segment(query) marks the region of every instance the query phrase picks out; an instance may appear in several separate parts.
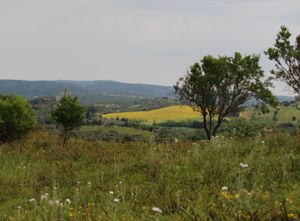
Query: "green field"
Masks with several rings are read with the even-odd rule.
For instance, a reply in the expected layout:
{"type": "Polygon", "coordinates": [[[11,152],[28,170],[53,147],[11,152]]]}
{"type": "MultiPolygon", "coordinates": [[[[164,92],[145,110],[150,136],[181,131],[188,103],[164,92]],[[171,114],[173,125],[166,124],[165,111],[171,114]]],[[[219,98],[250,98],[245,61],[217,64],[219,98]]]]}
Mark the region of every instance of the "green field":
{"type": "Polygon", "coordinates": [[[218,138],[209,143],[205,142],[193,143],[175,143],[157,144],[145,142],[130,143],[100,142],[73,139],[64,147],[58,145],[56,136],[40,132],[32,134],[22,141],[9,144],[0,144],[0,220],[14,220],[18,221],[45,220],[125,220],[265,220],[298,220],[300,213],[300,148],[299,137],[278,133],[256,138],[239,140],[228,140],[224,138],[218,138]]]}
{"type": "MultiPolygon", "coordinates": [[[[278,123],[285,123],[290,122],[292,121],[292,117],[295,116],[299,121],[300,119],[300,111],[295,107],[297,106],[279,106],[280,110],[278,112],[278,123]]],[[[271,112],[265,115],[263,116],[265,117],[269,117],[267,118],[272,119],[273,113],[276,110],[272,109],[271,108],[271,112]]]]}

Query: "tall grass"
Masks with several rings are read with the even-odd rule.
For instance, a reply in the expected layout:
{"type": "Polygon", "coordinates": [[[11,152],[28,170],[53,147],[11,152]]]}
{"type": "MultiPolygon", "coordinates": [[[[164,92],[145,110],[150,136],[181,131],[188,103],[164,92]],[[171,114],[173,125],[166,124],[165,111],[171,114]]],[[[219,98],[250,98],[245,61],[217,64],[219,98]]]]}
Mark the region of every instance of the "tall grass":
{"type": "Polygon", "coordinates": [[[57,144],[57,137],[46,134],[36,133],[19,142],[0,146],[0,220],[297,220],[300,214],[300,146],[299,137],[294,137],[284,134],[275,134],[248,140],[227,140],[223,138],[218,138],[209,143],[183,143],[179,142],[171,144],[137,143],[93,142],[76,139],[71,140],[67,146],[63,147],[57,144]]]}

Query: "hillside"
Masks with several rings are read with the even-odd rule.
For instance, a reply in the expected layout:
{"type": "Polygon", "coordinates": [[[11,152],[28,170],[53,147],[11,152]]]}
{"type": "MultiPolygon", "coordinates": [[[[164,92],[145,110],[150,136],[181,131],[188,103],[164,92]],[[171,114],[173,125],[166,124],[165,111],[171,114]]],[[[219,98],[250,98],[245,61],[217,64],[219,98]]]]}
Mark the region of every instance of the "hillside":
{"type": "MultiPolygon", "coordinates": [[[[51,96],[58,96],[63,93],[64,89],[68,90],[71,95],[78,96],[80,101],[85,104],[92,104],[96,103],[109,104],[113,103],[118,104],[124,104],[138,100],[151,98],[164,97],[175,99],[173,88],[170,86],[165,86],[145,84],[124,83],[113,81],[70,81],[66,80],[52,81],[34,81],[12,80],[0,80],[0,93],[12,94],[26,97],[28,99],[32,99],[36,97],[51,96]]],[[[279,101],[290,101],[294,100],[294,97],[288,96],[278,96],[279,101]]],[[[256,102],[252,100],[248,104],[252,104],[256,102]]]]}
{"type": "Polygon", "coordinates": [[[97,103],[122,103],[146,98],[163,97],[174,98],[173,90],[172,87],[164,86],[141,84],[122,83],[113,81],[33,81],[11,80],[0,80],[0,93],[14,94],[23,96],[29,99],[36,97],[47,96],[55,96],[60,95],[66,89],[73,95],[78,96],[81,102],[86,104],[97,103]]]}

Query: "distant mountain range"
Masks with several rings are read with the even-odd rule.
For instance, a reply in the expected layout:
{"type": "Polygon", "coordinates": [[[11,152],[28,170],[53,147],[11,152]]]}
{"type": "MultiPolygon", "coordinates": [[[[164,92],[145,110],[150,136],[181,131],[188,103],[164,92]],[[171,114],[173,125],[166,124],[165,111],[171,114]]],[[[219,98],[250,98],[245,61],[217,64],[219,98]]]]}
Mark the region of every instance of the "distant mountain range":
{"type": "Polygon", "coordinates": [[[26,97],[28,99],[32,99],[36,97],[49,96],[58,96],[62,95],[64,90],[67,89],[69,93],[75,96],[78,96],[81,102],[86,104],[95,103],[125,103],[129,101],[133,101],[139,99],[162,97],[175,98],[173,88],[168,86],[164,86],[141,84],[124,83],[113,81],[69,81],[65,80],[55,81],[34,81],[12,80],[0,80],[0,93],[19,95],[26,97]]]}
{"type": "MultiPolygon", "coordinates": [[[[132,102],[136,100],[148,98],[166,97],[171,99],[175,98],[173,87],[167,86],[163,86],[143,84],[124,83],[113,81],[70,81],[66,80],[54,81],[34,81],[12,80],[0,80],[0,93],[12,94],[26,97],[28,99],[32,99],[36,97],[53,96],[58,96],[62,95],[64,90],[67,89],[69,93],[75,96],[78,96],[81,102],[86,104],[99,103],[123,103],[132,102]]],[[[294,100],[294,97],[288,96],[278,96],[280,101],[289,101],[294,100]]]]}

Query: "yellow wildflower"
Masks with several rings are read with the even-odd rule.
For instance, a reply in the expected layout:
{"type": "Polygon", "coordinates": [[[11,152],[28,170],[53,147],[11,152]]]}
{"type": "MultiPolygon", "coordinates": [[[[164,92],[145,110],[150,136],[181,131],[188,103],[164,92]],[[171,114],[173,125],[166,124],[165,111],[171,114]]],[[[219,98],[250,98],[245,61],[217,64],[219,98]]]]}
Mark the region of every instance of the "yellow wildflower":
{"type": "Polygon", "coordinates": [[[289,213],[288,216],[289,219],[297,219],[299,217],[297,215],[293,213],[289,213]]]}

